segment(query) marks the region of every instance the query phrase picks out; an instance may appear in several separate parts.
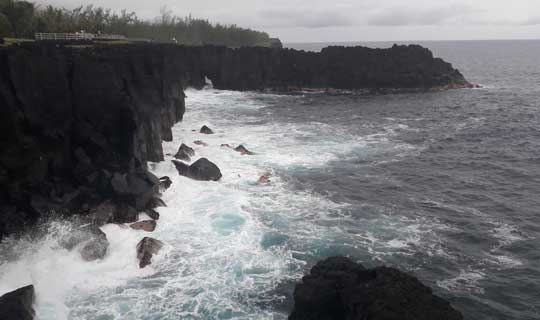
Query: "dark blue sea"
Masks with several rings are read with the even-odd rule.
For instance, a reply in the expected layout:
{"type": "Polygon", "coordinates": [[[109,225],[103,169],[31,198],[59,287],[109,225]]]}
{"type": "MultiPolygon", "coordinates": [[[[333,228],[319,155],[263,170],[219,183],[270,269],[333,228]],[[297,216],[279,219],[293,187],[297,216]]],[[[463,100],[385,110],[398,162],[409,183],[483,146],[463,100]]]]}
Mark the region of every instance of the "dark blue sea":
{"type": "MultiPolygon", "coordinates": [[[[0,294],[31,282],[36,285],[38,319],[285,319],[291,303],[290,298],[294,285],[317,260],[334,255],[346,255],[368,267],[384,264],[400,268],[418,277],[438,295],[447,299],[470,320],[540,320],[540,41],[420,42],[460,70],[470,82],[480,84],[483,88],[385,95],[305,93],[283,95],[263,93],[188,89],[186,119],[173,128],[174,142],[164,143],[165,153],[174,154],[182,142],[194,147],[198,156],[205,156],[219,166],[224,176],[219,183],[197,182],[177,175],[168,155],[166,162],[149,164],[156,175],[169,175],[174,183],[163,196],[169,207],[159,209],[161,216],[154,236],[167,244],[148,269],[138,269],[134,247],[145,233],[116,225],[103,226],[111,245],[105,260],[89,263],[58,245],[58,239],[72,228],[63,221],[50,222],[50,234],[42,239],[7,240],[0,249],[21,254],[0,259],[0,294]],[[244,156],[220,145],[243,145],[257,154],[244,156]],[[205,136],[191,130],[208,124],[217,134],[205,136]],[[270,184],[257,183],[260,175],[270,175],[270,184]],[[204,140],[209,146],[193,145],[194,140],[204,140]]],[[[317,50],[329,44],[288,44],[297,49],[317,50]]],[[[394,43],[360,43],[372,47],[388,47],[394,43]]]]}

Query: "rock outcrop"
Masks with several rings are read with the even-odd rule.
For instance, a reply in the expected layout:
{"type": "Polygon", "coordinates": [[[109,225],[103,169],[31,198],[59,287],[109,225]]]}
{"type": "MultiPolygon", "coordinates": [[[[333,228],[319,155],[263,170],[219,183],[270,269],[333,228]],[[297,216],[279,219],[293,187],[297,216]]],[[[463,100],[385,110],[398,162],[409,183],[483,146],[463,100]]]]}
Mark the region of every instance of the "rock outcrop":
{"type": "Polygon", "coordinates": [[[151,264],[152,259],[153,255],[159,252],[163,246],[162,242],[156,239],[149,237],[145,237],[138,243],[136,248],[137,252],[137,257],[139,261],[139,268],[143,268],[151,264]]]}
{"type": "Polygon", "coordinates": [[[147,201],[158,192],[159,180],[146,170],[147,161],[163,161],[162,140],[172,139],[171,126],[182,118],[184,111],[184,61],[167,47],[126,46],[96,47],[82,50],[46,44],[28,44],[0,49],[0,174],[0,232],[8,234],[18,231],[52,212],[68,214],[79,213],[85,215],[108,200],[111,205],[96,218],[102,224],[116,218],[120,221],[133,220],[133,212],[147,209],[147,201]]]}
{"type": "Polygon", "coordinates": [[[290,320],[344,320],[348,319],[369,320],[463,320],[462,314],[451,307],[448,302],[434,295],[431,290],[414,277],[393,268],[379,267],[372,269],[367,269],[347,258],[339,257],[333,257],[320,262],[311,269],[311,273],[303,278],[302,282],[296,286],[294,294],[294,309],[289,317],[290,320]]]}
{"type": "Polygon", "coordinates": [[[174,160],[172,161],[176,168],[179,174],[195,180],[206,181],[217,181],[221,179],[222,175],[220,169],[212,162],[205,158],[201,158],[189,166],[181,161],[174,160]]]}
{"type": "Polygon", "coordinates": [[[182,143],[177,152],[174,156],[175,159],[186,161],[190,161],[192,156],[196,155],[194,149],[182,143]]]}
{"type": "Polygon", "coordinates": [[[35,313],[33,306],[35,296],[33,284],[8,293],[0,297],[0,320],[30,320],[34,319],[35,313]]]}
{"type": "Polygon", "coordinates": [[[106,235],[96,224],[91,223],[73,230],[72,231],[69,236],[64,237],[60,242],[61,246],[69,250],[71,250],[77,246],[82,245],[80,248],[80,253],[82,258],[87,261],[91,261],[103,258],[106,254],[109,244],[106,235]]]}
{"type": "Polygon", "coordinates": [[[155,220],[147,220],[145,221],[141,221],[130,225],[131,228],[135,230],[142,230],[147,232],[151,232],[155,230],[157,224],[155,220]]]}
{"type": "Polygon", "coordinates": [[[212,134],[214,133],[213,130],[211,130],[208,126],[204,125],[203,125],[200,130],[199,132],[205,134],[212,134]]]}

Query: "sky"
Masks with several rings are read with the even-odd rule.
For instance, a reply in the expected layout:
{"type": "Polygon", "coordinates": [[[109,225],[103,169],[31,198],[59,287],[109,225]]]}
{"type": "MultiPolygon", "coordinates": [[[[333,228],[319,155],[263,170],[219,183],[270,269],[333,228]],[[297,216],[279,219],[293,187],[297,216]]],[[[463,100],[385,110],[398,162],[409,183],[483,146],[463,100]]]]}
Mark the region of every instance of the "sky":
{"type": "Polygon", "coordinates": [[[51,4],[68,8],[91,4],[117,10],[126,9],[136,12],[139,17],[151,19],[159,15],[161,8],[165,7],[180,16],[190,15],[200,18],[206,18],[213,22],[228,23],[264,31],[286,42],[380,41],[437,40],[521,39],[540,39],[540,0],[155,0],[151,1],[123,0],[32,0],[39,5],[51,4]]]}

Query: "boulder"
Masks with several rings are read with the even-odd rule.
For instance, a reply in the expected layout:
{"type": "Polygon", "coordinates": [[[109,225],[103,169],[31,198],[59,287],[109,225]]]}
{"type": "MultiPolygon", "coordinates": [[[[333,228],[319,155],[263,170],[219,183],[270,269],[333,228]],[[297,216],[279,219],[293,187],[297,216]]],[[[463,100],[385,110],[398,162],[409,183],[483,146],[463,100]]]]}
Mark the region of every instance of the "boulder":
{"type": "Polygon", "coordinates": [[[184,176],[188,176],[189,172],[190,165],[187,164],[181,161],[176,160],[172,160],[172,162],[175,166],[179,174],[184,176]]]}
{"type": "Polygon", "coordinates": [[[250,151],[242,145],[240,145],[233,149],[236,151],[242,154],[243,155],[252,155],[256,154],[250,151]]]}
{"type": "Polygon", "coordinates": [[[126,203],[121,203],[117,205],[117,208],[114,214],[113,221],[115,223],[129,223],[137,221],[138,219],[139,214],[137,209],[126,203]]]}
{"type": "Polygon", "coordinates": [[[151,232],[155,230],[157,224],[155,220],[147,220],[138,222],[135,223],[130,225],[131,228],[135,230],[142,230],[147,232],[151,232]]]}
{"type": "Polygon", "coordinates": [[[60,245],[66,249],[71,250],[80,244],[82,244],[80,252],[82,258],[87,261],[91,261],[104,258],[109,245],[106,235],[97,225],[91,223],[76,229],[71,233],[69,237],[66,237],[60,240],[60,245]]]}
{"type": "Polygon", "coordinates": [[[182,143],[174,157],[176,159],[188,161],[192,160],[191,159],[191,157],[195,155],[195,153],[194,149],[182,143]]]}
{"type": "Polygon", "coordinates": [[[147,209],[145,212],[151,219],[155,220],[159,220],[160,216],[160,215],[156,210],[152,209],[147,209]]]}
{"type": "Polygon", "coordinates": [[[209,126],[203,125],[200,130],[199,132],[205,134],[211,134],[215,133],[208,127],[209,126]]]}
{"type": "Polygon", "coordinates": [[[220,169],[212,162],[205,158],[201,158],[189,166],[184,163],[179,161],[173,160],[173,162],[176,167],[179,174],[190,178],[195,180],[206,181],[217,181],[221,179],[222,175],[220,169]]]}
{"type": "Polygon", "coordinates": [[[194,141],[192,142],[197,145],[208,146],[208,144],[203,141],[199,140],[194,141]]]}
{"type": "Polygon", "coordinates": [[[161,190],[165,190],[169,188],[172,184],[172,183],[171,179],[167,176],[162,176],[164,177],[159,178],[159,185],[161,190]]]}
{"type": "Polygon", "coordinates": [[[377,320],[463,320],[461,313],[452,308],[448,302],[434,295],[431,289],[412,276],[393,268],[381,267],[367,269],[347,258],[341,257],[333,257],[320,262],[311,269],[311,273],[303,278],[301,283],[296,285],[294,293],[294,308],[289,317],[290,320],[331,320],[354,319],[377,320]]]}
{"type": "Polygon", "coordinates": [[[29,285],[8,293],[0,297],[0,320],[30,320],[34,319],[35,313],[33,306],[35,298],[34,285],[29,285]]]}
{"type": "Polygon", "coordinates": [[[137,257],[139,261],[139,268],[143,268],[151,264],[152,256],[158,253],[163,246],[162,242],[156,239],[149,237],[145,237],[138,243],[136,248],[137,252],[137,257]]]}

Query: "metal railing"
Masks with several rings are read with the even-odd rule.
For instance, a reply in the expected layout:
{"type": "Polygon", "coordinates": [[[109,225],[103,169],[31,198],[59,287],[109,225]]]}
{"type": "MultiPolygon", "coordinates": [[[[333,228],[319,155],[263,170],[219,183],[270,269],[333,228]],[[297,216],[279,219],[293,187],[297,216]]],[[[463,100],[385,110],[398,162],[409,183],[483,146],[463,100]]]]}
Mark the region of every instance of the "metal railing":
{"type": "Polygon", "coordinates": [[[35,40],[39,41],[44,40],[69,41],[99,40],[123,40],[127,39],[124,35],[102,34],[97,34],[78,32],[80,33],[35,33],[35,40]]]}

